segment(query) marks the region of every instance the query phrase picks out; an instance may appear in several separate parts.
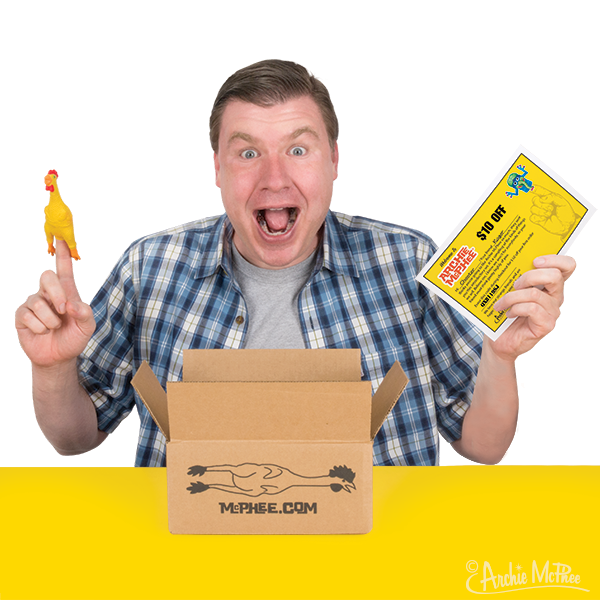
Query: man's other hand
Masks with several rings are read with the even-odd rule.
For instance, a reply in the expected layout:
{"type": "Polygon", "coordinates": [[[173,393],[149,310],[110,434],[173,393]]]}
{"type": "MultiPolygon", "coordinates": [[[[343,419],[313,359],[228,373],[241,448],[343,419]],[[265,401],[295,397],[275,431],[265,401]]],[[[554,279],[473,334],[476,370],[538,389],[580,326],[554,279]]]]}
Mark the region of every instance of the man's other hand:
{"type": "Polygon", "coordinates": [[[514,291],[508,293],[495,303],[494,310],[505,311],[508,318],[518,317],[516,321],[490,346],[493,351],[500,359],[514,361],[518,356],[528,351],[553,329],[560,314],[560,308],[564,300],[564,283],[574,272],[576,265],[575,260],[569,256],[547,255],[536,258],[533,262],[535,268],[523,274],[514,284],[514,291]]]}

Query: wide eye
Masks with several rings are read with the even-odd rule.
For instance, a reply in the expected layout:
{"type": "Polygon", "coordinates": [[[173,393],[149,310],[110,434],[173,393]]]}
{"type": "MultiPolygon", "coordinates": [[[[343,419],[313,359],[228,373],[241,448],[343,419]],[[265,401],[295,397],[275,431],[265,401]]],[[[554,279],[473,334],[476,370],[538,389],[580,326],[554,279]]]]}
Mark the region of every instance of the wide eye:
{"type": "Polygon", "coordinates": [[[254,150],[248,149],[250,150],[244,150],[241,155],[243,157],[241,158],[250,159],[254,158],[257,156],[257,152],[254,150]]]}
{"type": "Polygon", "coordinates": [[[292,148],[290,153],[294,156],[302,156],[306,154],[306,149],[302,147],[298,146],[292,148]]]}

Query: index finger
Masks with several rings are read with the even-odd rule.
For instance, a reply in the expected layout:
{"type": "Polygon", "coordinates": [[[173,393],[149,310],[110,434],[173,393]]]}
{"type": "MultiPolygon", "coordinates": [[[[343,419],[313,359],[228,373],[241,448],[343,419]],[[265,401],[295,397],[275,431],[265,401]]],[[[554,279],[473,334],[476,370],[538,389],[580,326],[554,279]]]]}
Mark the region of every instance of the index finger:
{"type": "Polygon", "coordinates": [[[80,297],[75,283],[73,269],[72,260],[69,248],[65,241],[56,239],[56,273],[61,284],[67,296],[67,300],[75,300],[79,301],[80,297]]]}
{"type": "Polygon", "coordinates": [[[543,255],[534,259],[533,264],[535,268],[555,268],[560,270],[565,281],[572,275],[576,267],[576,262],[572,257],[564,255],[543,255]]]}

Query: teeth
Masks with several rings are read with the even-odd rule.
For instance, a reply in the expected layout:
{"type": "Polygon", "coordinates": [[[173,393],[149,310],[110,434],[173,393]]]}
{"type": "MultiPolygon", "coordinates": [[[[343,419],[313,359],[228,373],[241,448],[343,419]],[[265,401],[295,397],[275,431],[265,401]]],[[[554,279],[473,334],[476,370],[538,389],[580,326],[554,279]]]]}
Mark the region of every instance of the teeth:
{"type": "Polygon", "coordinates": [[[289,214],[289,220],[287,225],[285,229],[281,231],[272,231],[269,227],[266,221],[264,214],[266,209],[258,210],[257,215],[257,219],[259,224],[264,232],[271,236],[276,236],[283,235],[289,231],[293,226],[295,222],[297,214],[297,209],[294,207],[281,207],[283,208],[267,209],[279,212],[279,211],[288,210],[289,214]]]}

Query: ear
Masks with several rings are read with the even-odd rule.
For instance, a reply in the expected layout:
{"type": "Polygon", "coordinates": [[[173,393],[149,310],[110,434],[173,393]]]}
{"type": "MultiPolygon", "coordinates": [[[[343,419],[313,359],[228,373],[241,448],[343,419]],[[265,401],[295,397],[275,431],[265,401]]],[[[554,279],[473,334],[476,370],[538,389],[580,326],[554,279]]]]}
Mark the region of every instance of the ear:
{"type": "Polygon", "coordinates": [[[219,187],[220,189],[220,165],[217,153],[215,151],[214,156],[215,178],[215,182],[218,188],[219,187]]]}
{"type": "Polygon", "coordinates": [[[336,141],[333,151],[332,149],[332,153],[333,173],[333,180],[337,179],[338,175],[338,170],[339,154],[338,145],[336,141]]]}

